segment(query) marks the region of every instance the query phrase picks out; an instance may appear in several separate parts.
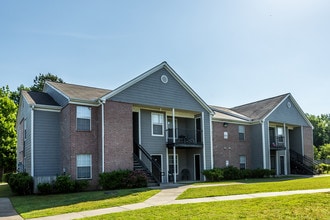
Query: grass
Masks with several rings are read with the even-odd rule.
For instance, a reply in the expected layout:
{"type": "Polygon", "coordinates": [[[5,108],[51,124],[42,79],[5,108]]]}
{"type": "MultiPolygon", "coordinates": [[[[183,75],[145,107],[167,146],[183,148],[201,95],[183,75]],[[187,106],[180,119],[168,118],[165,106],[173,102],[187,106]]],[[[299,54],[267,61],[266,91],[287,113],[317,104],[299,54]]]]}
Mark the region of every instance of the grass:
{"type": "MultiPolygon", "coordinates": [[[[248,184],[241,184],[217,186],[205,187],[191,188],[187,190],[178,197],[178,199],[186,199],[208,197],[221,196],[230,195],[247,194],[263,192],[270,192],[283,191],[298,190],[313,189],[330,188],[330,177],[308,178],[302,178],[290,180],[284,180],[275,182],[273,181],[269,182],[251,183],[247,181],[248,184]]],[[[239,182],[244,183],[244,180],[239,182]]]]}
{"type": "Polygon", "coordinates": [[[121,205],[137,203],[144,201],[159,192],[159,190],[152,190],[145,188],[137,189],[117,190],[105,192],[106,191],[100,191],[86,192],[67,194],[60,194],[43,196],[39,195],[23,196],[15,196],[10,198],[17,212],[24,218],[34,218],[76,212],[110,207],[121,206],[121,205]]]}
{"type": "Polygon", "coordinates": [[[9,197],[13,195],[8,184],[6,183],[0,183],[0,197],[9,197]]]}
{"type": "Polygon", "coordinates": [[[321,193],[317,194],[309,194],[261,198],[241,200],[206,203],[202,203],[179,205],[172,205],[152,207],[139,210],[116,213],[86,218],[87,220],[91,219],[95,220],[104,219],[175,219],[329,219],[330,213],[329,205],[330,201],[330,193],[321,193]]]}

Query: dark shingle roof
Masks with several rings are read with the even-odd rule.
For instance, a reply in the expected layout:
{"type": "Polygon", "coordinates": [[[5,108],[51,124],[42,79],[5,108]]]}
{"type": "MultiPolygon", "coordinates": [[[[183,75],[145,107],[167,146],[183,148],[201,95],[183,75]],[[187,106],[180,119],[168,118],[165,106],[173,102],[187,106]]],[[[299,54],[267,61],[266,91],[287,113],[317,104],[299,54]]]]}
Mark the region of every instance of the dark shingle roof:
{"type": "Polygon", "coordinates": [[[49,94],[42,92],[29,91],[28,94],[31,98],[35,104],[44,105],[59,106],[59,105],[49,94]]]}
{"type": "Polygon", "coordinates": [[[52,82],[48,81],[47,83],[55,88],[61,92],[65,95],[71,100],[95,101],[102,97],[110,92],[111,92],[111,90],[98,88],[84,86],[71,84],[66,83],[62,83],[52,82]]]}
{"type": "Polygon", "coordinates": [[[289,95],[291,95],[288,93],[286,94],[285,94],[270,98],[250,103],[232,108],[229,110],[231,110],[246,116],[254,120],[260,120],[267,116],[281,101],[289,95]]]}

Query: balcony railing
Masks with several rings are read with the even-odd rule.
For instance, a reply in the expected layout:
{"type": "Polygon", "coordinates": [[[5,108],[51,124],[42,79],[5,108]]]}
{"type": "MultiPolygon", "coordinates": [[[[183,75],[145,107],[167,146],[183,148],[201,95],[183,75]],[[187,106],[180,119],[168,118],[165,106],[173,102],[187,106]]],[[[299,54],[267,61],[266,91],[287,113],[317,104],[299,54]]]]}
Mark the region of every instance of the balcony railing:
{"type": "MultiPolygon", "coordinates": [[[[189,129],[175,129],[175,145],[178,146],[198,146],[196,147],[203,145],[202,135],[202,131],[201,130],[189,129]]],[[[170,147],[174,145],[173,134],[173,129],[168,129],[167,131],[166,129],[167,145],[169,147],[170,147]]]]}
{"type": "Polygon", "coordinates": [[[274,139],[270,141],[270,149],[275,150],[282,150],[286,149],[285,142],[285,137],[283,136],[275,136],[275,138],[274,139]]]}

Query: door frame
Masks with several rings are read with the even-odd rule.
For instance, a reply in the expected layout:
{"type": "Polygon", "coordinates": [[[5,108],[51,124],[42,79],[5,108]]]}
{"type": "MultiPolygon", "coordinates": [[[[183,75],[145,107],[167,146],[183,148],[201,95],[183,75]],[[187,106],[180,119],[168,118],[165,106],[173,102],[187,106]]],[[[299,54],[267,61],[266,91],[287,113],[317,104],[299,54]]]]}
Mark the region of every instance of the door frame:
{"type": "MultiPolygon", "coordinates": [[[[152,160],[153,158],[153,156],[160,156],[160,165],[161,169],[160,171],[162,174],[163,170],[163,155],[161,154],[151,154],[152,160]]],[[[163,181],[163,175],[160,174],[160,177],[162,183],[163,181]]],[[[153,168],[151,164],[151,168],[150,171],[153,172],[152,170],[153,168]]]]}
{"type": "Polygon", "coordinates": [[[201,179],[201,154],[194,154],[194,180],[196,181],[200,181],[201,179]],[[197,169],[196,171],[196,164],[197,166],[196,161],[196,156],[198,156],[199,160],[199,173],[197,169]],[[199,176],[199,179],[197,179],[197,176],[199,176]]]}

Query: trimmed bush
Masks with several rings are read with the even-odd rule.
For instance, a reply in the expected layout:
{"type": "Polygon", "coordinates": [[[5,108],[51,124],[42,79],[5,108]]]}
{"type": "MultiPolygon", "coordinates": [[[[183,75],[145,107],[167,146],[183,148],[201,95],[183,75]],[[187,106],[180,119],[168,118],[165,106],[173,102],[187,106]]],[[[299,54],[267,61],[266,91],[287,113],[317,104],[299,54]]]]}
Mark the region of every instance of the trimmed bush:
{"type": "Polygon", "coordinates": [[[45,195],[47,195],[53,193],[53,185],[50,183],[40,183],[37,185],[38,191],[39,193],[45,195]]]}
{"type": "Polygon", "coordinates": [[[60,175],[59,177],[58,175],[54,183],[54,191],[57,193],[65,193],[74,192],[74,181],[72,181],[69,175],[60,175]]]}
{"type": "Polygon", "coordinates": [[[87,187],[88,189],[89,184],[87,180],[75,180],[73,186],[74,184],[74,192],[79,192],[84,191],[87,187]]]}
{"type": "Polygon", "coordinates": [[[219,168],[213,168],[215,169],[205,170],[201,173],[206,176],[207,181],[220,181],[224,179],[223,172],[223,170],[219,168]]]}
{"type": "Polygon", "coordinates": [[[241,171],[237,168],[232,166],[228,166],[228,167],[223,168],[223,173],[224,179],[228,180],[232,180],[241,179],[241,171]]]}
{"type": "Polygon", "coordinates": [[[4,173],[2,177],[2,182],[4,182],[8,183],[9,181],[10,176],[14,173],[4,173]]]}
{"type": "Polygon", "coordinates": [[[12,192],[17,194],[20,195],[29,195],[33,193],[33,178],[27,173],[14,173],[16,174],[11,174],[9,178],[8,183],[10,187],[12,192]]]}
{"type": "Polygon", "coordinates": [[[99,183],[102,188],[102,189],[107,190],[119,189],[130,188],[135,188],[146,187],[147,185],[147,177],[145,173],[140,171],[120,170],[116,170],[118,171],[114,171],[105,173],[101,173],[99,176],[100,178],[99,183]]]}

